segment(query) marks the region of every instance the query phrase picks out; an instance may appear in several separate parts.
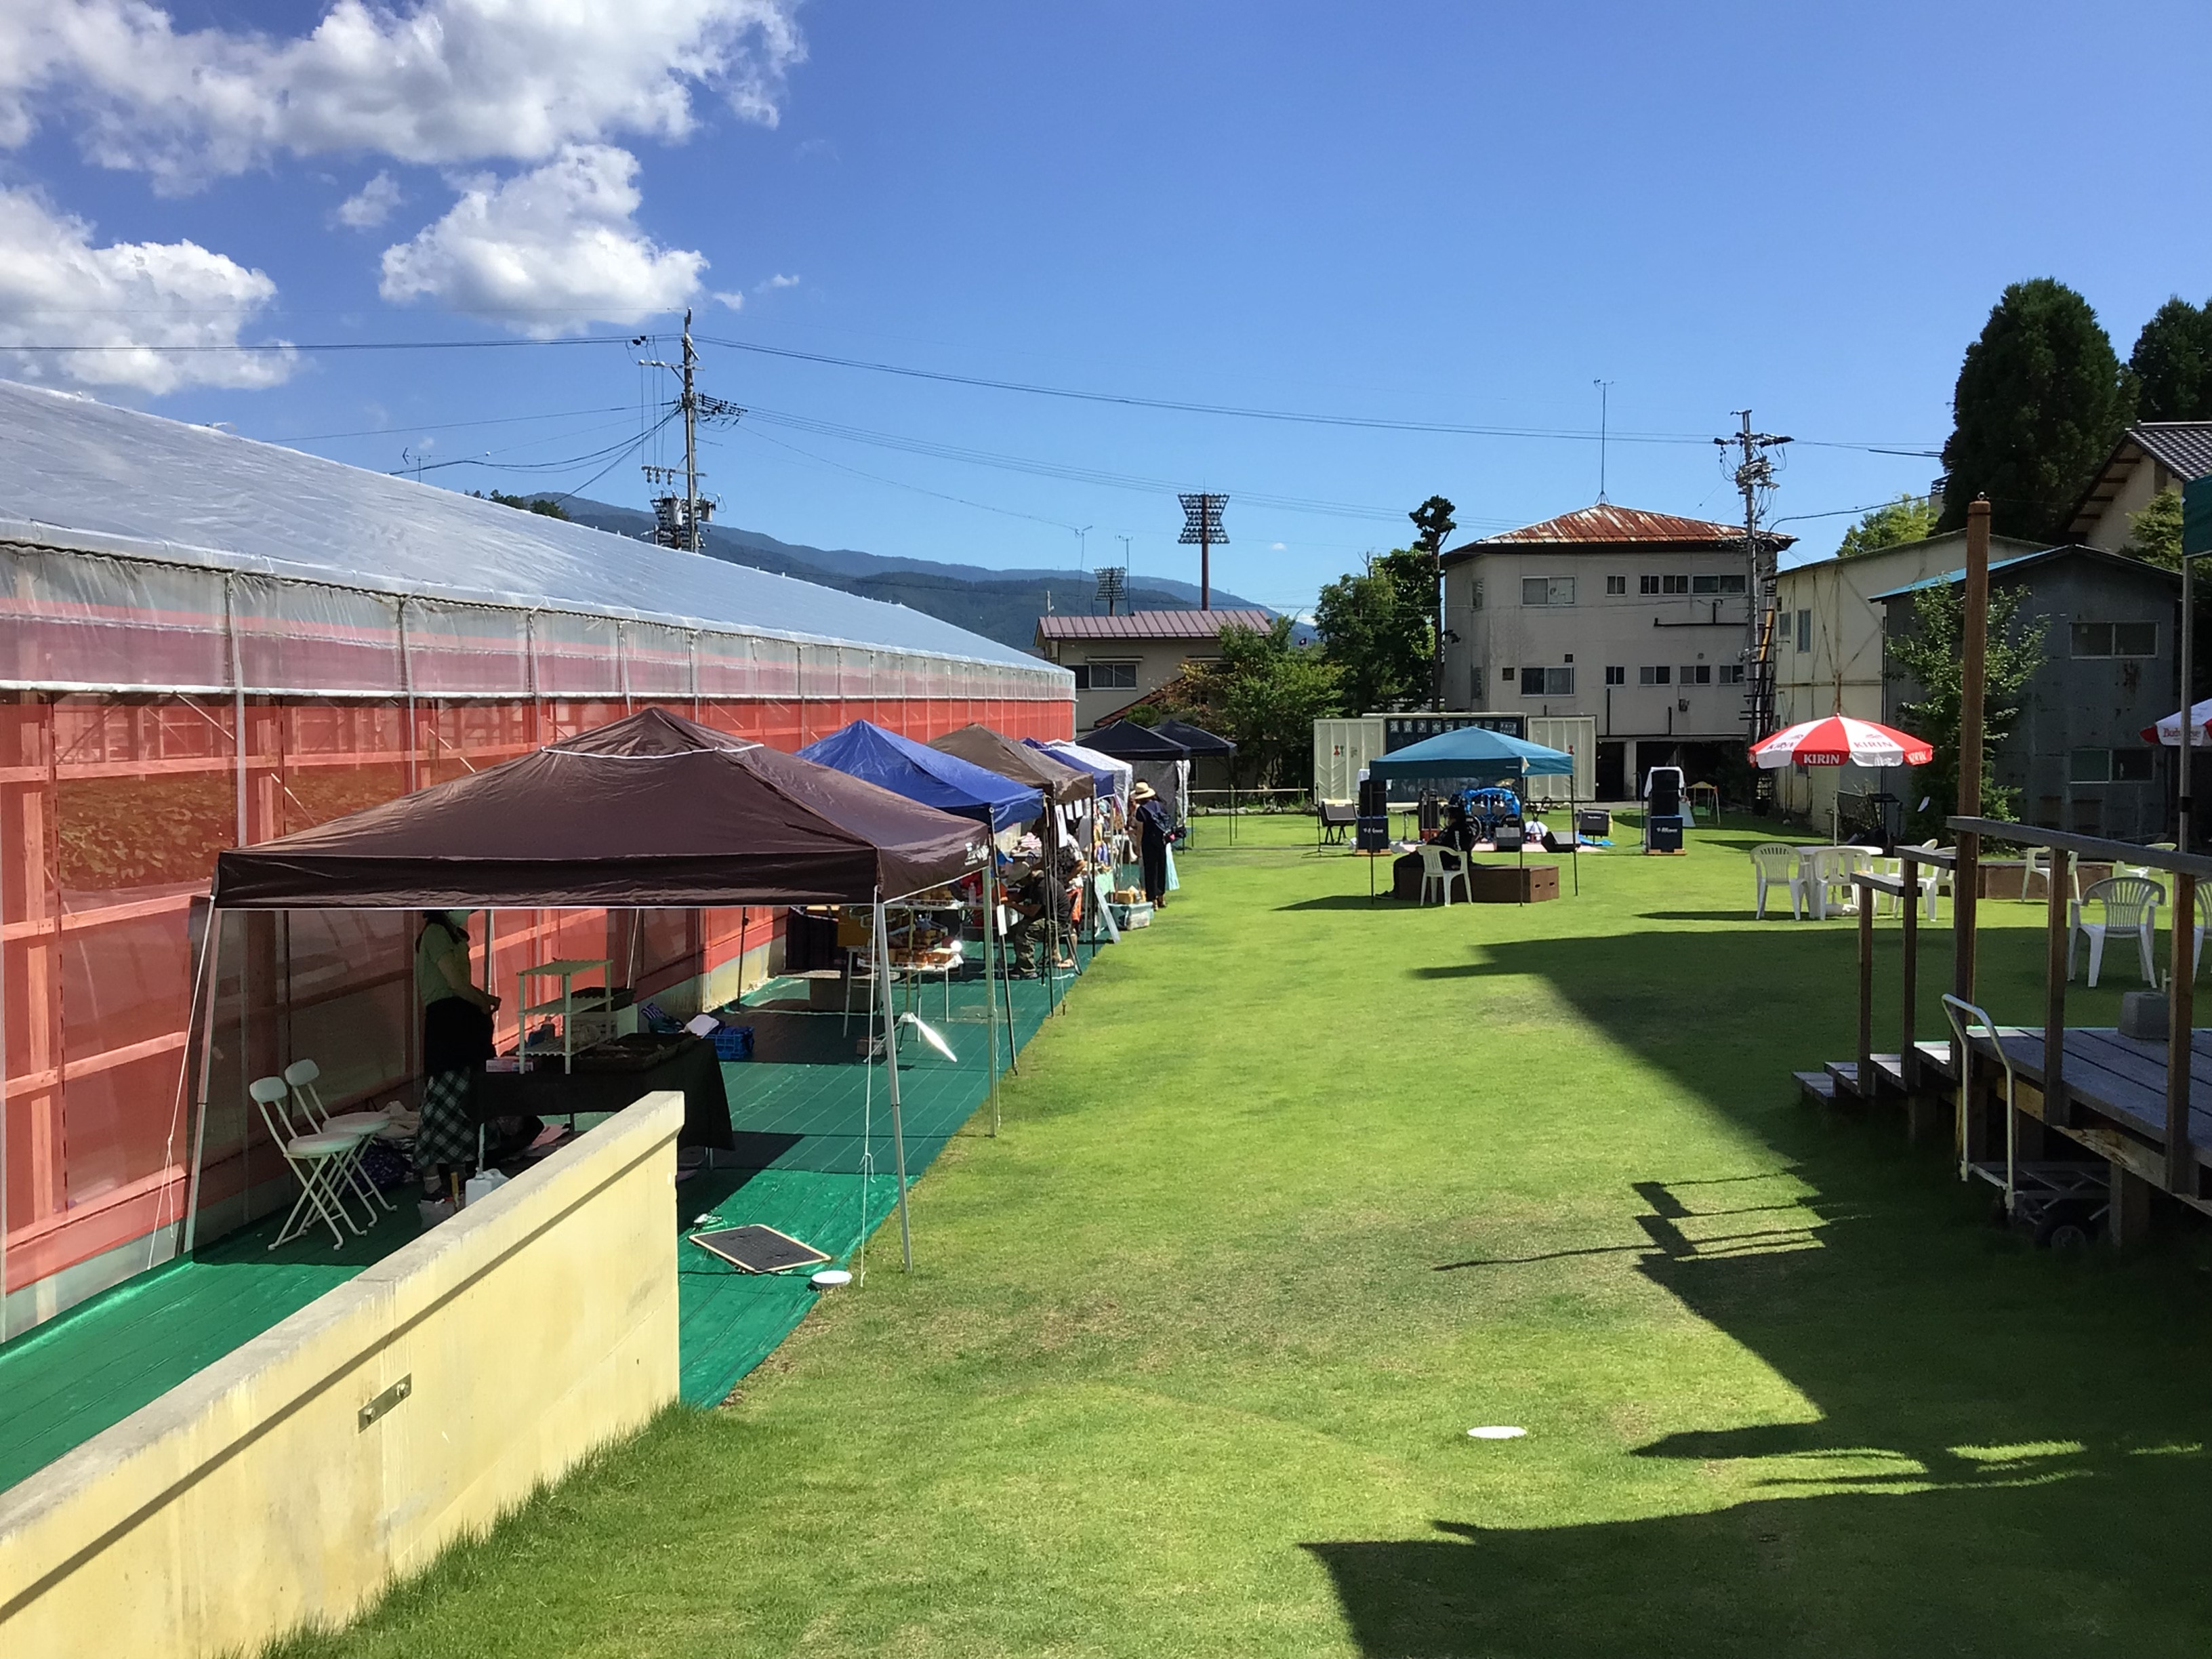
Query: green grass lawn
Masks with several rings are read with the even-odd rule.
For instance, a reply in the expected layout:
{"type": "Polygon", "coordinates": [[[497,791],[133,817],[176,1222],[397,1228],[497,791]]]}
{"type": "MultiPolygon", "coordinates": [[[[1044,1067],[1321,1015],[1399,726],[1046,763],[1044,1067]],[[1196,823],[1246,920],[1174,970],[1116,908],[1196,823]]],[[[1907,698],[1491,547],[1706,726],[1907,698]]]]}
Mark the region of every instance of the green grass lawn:
{"type": "MultiPolygon", "coordinates": [[[[1212,833],[1158,926],[1108,954],[1024,1054],[1000,1140],[955,1139],[915,1195],[915,1274],[887,1267],[823,1305],[721,1410],[674,1413],[399,1589],[350,1631],[291,1643],[292,1655],[2083,1655],[2203,1654],[2212,1644],[2212,1284],[2191,1230],[2137,1259],[2055,1258],[1989,1224],[1989,1188],[1960,1187],[1940,1149],[1907,1147],[1894,1115],[1824,1114],[1801,1104],[1790,1073],[1851,1050],[1854,924],[1749,921],[1751,825],[1697,834],[1688,858],[1586,857],[1580,897],[1530,908],[1370,906],[1364,863],[1311,852],[1307,820],[1249,821],[1236,849],[1212,833]],[[1519,1440],[1472,1441],[1478,1425],[1525,1426],[1519,1440]]],[[[1983,994],[2001,1020],[2040,1020],[2040,907],[1985,904],[1983,994]]],[[[1949,965],[1948,908],[1926,939],[1927,1036],[1949,965]]],[[[2133,969],[2122,962],[2075,1018],[2108,1023],[2133,969]]],[[[1895,924],[1883,923],[1879,992],[1886,1015],[1895,988],[1895,924]]]]}

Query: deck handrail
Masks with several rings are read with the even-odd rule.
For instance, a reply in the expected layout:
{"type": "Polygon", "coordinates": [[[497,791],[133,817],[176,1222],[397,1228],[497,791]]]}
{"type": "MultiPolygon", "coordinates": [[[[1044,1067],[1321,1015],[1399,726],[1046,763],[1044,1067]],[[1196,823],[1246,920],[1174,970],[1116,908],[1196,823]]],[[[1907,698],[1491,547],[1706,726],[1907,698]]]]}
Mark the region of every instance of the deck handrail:
{"type": "Polygon", "coordinates": [[[2203,854],[2166,850],[2120,841],[1982,817],[1951,817],[1946,823],[1954,833],[1977,835],[1985,840],[2014,846],[2039,847],[2066,851],[2094,862],[2118,860],[2130,865],[2203,878],[2212,878],[2212,858],[2203,854]]]}

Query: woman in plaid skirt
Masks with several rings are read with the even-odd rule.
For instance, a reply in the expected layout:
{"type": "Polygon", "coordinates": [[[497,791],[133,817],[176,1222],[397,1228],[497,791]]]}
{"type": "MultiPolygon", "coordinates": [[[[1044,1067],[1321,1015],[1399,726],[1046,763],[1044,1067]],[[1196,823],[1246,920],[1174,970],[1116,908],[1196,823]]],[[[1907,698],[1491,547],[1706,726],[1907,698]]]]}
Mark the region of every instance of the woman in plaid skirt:
{"type": "Polygon", "coordinates": [[[472,982],[465,910],[427,911],[416,945],[416,982],[422,1006],[424,1088],[415,1150],[416,1170],[423,1182],[426,1205],[447,1199],[452,1173],[465,1175],[475,1158],[477,1127],[470,1108],[472,1079],[494,1052],[492,1016],[500,1001],[472,982]]]}

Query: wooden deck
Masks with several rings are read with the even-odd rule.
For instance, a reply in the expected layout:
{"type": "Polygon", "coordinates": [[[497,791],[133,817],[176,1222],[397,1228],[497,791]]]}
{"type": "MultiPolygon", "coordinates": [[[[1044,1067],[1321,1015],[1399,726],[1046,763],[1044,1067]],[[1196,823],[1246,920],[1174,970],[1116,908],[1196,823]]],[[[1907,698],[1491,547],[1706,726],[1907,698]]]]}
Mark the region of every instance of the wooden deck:
{"type": "MultiPolygon", "coordinates": [[[[2050,1110],[2043,1097],[2044,1030],[2040,1028],[2001,1027],[1998,1035],[2019,1078],[2034,1091],[2020,1103],[2024,1111],[2126,1165],[2144,1164],[2139,1171],[2163,1186],[2160,1165],[2166,1143],[2167,1068],[2166,1042],[2131,1038],[2109,1028],[2069,1028],[2064,1032],[2063,1091],[2073,1111],[2063,1115],[2050,1110]]],[[[2199,1193],[2183,1195],[2196,1199],[2203,1191],[2203,1170],[2212,1166],[2212,1029],[2191,1032],[2189,1140],[2199,1176],[2199,1193]]],[[[1978,1066],[1977,1077],[2001,1087],[2002,1073],[1992,1066],[1985,1075],[1978,1066]]],[[[1996,1060],[1988,1039],[1977,1038],[1977,1054],[1996,1060]]]]}

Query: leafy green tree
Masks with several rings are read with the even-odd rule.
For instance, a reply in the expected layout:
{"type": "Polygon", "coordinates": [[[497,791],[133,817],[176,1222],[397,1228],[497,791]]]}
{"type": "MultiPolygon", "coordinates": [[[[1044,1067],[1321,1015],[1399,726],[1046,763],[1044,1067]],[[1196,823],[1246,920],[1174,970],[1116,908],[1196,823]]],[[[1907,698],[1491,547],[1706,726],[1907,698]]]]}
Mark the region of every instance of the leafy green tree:
{"type": "Polygon", "coordinates": [[[1954,392],[1954,429],[1942,453],[1948,477],[1940,529],[1962,528],[1976,495],[1989,496],[1995,532],[2056,542],[2083,486],[2107,454],[2132,414],[2130,389],[2104,329],[2083,296],[2052,279],[2042,278],[2008,286],[1980,335],[1966,352],[1954,392]]]}
{"type": "MultiPolygon", "coordinates": [[[[1963,696],[1964,583],[1954,580],[1923,590],[1914,598],[1915,629],[1888,641],[1890,678],[1917,683],[1920,696],[1899,705],[1904,728],[1932,744],[1933,761],[1918,769],[1914,793],[1929,798],[1925,812],[1913,803],[1913,833],[1936,836],[1955,810],[1960,774],[1963,696]]],[[[2020,712],[2021,692],[2044,659],[2045,621],[2021,629],[2018,617],[2027,592],[2024,587],[2008,587],[1990,592],[1985,652],[1982,787],[1983,817],[2016,820],[2017,791],[1995,783],[1995,757],[2020,712]]]]}
{"type": "Polygon", "coordinates": [[[499,504],[566,522],[573,520],[556,498],[535,497],[506,494],[495,489],[487,495],[481,492],[471,491],[471,495],[499,504]]]}
{"type": "Polygon", "coordinates": [[[2136,339],[2128,365],[2136,393],[2136,417],[2146,421],[2212,420],[2212,301],[2199,307],[2176,297],[2169,299],[2147,322],[2136,339]]]}
{"type": "Polygon", "coordinates": [[[1869,510],[1858,522],[1845,532],[1838,550],[1838,556],[1848,558],[1925,539],[1934,534],[1939,511],[1936,502],[1930,497],[1905,493],[1893,501],[1869,510]]]}
{"type": "Polygon", "coordinates": [[[1407,515],[1418,532],[1412,551],[1425,559],[1430,617],[1430,666],[1429,707],[1441,708],[1443,703],[1443,599],[1441,558],[1445,543],[1455,525],[1454,503],[1438,495],[1431,496],[1407,515]]]}
{"type": "Polygon", "coordinates": [[[1364,571],[1347,575],[1322,588],[1316,612],[1316,626],[1329,659],[1341,670],[1343,695],[1355,714],[1386,709],[1429,696],[1434,646],[1433,595],[1435,558],[1417,550],[1397,550],[1370,560],[1364,571]]]}
{"type": "Polygon", "coordinates": [[[1238,744],[1237,770],[1259,787],[1277,784],[1310,787],[1313,721],[1340,712],[1342,670],[1321,650],[1295,645],[1291,618],[1278,616],[1266,632],[1240,628],[1224,629],[1220,636],[1218,661],[1191,665],[1176,684],[1181,706],[1164,709],[1229,738],[1238,744]]]}
{"type": "Polygon", "coordinates": [[[2139,510],[2130,515],[2130,538],[2122,552],[2167,569],[2179,571],[2184,501],[2178,488],[2169,487],[2156,495],[2139,510]]]}

